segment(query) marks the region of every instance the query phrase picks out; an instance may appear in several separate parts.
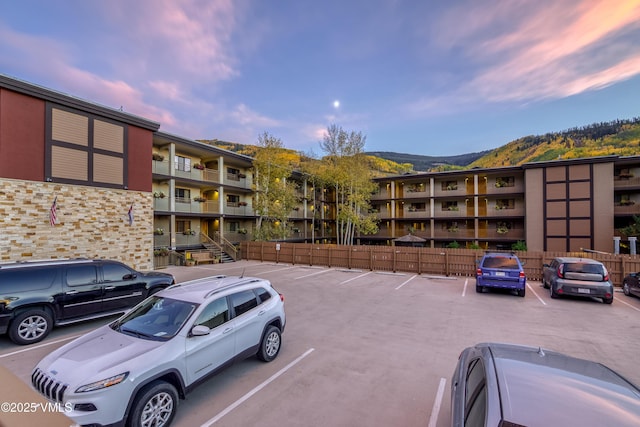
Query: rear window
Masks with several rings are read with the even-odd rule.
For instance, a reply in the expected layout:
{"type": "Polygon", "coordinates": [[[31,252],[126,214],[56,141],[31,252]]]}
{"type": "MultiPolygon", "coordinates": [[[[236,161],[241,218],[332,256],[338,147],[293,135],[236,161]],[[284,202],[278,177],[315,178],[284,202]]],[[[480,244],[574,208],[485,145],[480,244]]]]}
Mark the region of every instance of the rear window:
{"type": "Polygon", "coordinates": [[[570,272],[581,273],[586,273],[604,275],[604,271],[603,270],[602,265],[597,264],[585,263],[569,263],[565,265],[563,270],[565,274],[570,272]]]}
{"type": "Polygon", "coordinates": [[[520,269],[520,267],[517,259],[512,257],[485,257],[482,266],[484,268],[507,269],[520,269]]]}

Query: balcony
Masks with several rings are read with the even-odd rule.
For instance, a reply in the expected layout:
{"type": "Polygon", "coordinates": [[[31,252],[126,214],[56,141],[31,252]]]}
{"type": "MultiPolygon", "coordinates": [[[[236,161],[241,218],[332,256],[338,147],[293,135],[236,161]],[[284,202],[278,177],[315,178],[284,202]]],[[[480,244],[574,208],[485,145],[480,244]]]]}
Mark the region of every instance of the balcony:
{"type": "Polygon", "coordinates": [[[408,219],[415,218],[417,219],[422,218],[428,218],[431,216],[426,208],[421,209],[415,208],[406,208],[403,212],[403,218],[410,218],[408,219]]]}
{"type": "Polygon", "coordinates": [[[523,206],[516,206],[512,208],[498,208],[489,206],[487,210],[482,212],[481,216],[494,217],[520,217],[525,215],[525,210],[523,206]]]}
{"type": "Polygon", "coordinates": [[[462,227],[451,227],[447,229],[437,228],[434,232],[434,238],[441,239],[455,240],[458,239],[473,239],[475,234],[473,229],[469,229],[462,227]]]}
{"type": "Polygon", "coordinates": [[[224,214],[230,215],[247,216],[254,216],[255,214],[252,207],[247,204],[243,202],[237,203],[232,202],[228,202],[224,208],[224,214]]]}
{"type": "Polygon", "coordinates": [[[511,185],[507,184],[499,186],[489,183],[486,187],[486,194],[491,195],[495,195],[519,193],[524,193],[524,183],[522,180],[518,180],[511,185]]]}
{"type": "Polygon", "coordinates": [[[614,179],[614,190],[627,189],[640,189],[640,177],[636,177],[616,176],[614,179]]]}
{"type": "Polygon", "coordinates": [[[624,203],[614,203],[614,215],[640,215],[640,204],[636,204],[633,202],[628,202],[624,203]]]}
{"type": "Polygon", "coordinates": [[[371,200],[387,200],[391,198],[390,192],[385,189],[379,189],[381,190],[371,195],[371,200]]]}
{"type": "Polygon", "coordinates": [[[506,231],[499,231],[494,228],[492,229],[482,229],[478,230],[478,239],[490,239],[513,240],[525,240],[525,233],[523,228],[513,228],[506,231]]]}

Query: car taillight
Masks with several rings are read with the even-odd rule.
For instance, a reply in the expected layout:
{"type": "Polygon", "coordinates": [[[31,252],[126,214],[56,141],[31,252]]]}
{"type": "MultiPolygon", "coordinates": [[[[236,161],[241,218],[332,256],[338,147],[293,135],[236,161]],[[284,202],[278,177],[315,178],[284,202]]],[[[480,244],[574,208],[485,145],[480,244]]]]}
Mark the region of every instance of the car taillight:
{"type": "Polygon", "coordinates": [[[520,271],[519,274],[519,278],[524,279],[525,277],[525,273],[522,271],[520,271]]]}
{"type": "Polygon", "coordinates": [[[608,271],[605,266],[604,268],[603,266],[604,272],[603,281],[609,281],[609,276],[608,271]]]}
{"type": "Polygon", "coordinates": [[[557,269],[557,274],[559,278],[564,278],[563,271],[564,264],[560,264],[557,269]]]}
{"type": "Polygon", "coordinates": [[[284,302],[284,295],[283,294],[279,294],[281,301],[284,302]]]}
{"type": "Polygon", "coordinates": [[[479,268],[477,270],[477,275],[480,276],[482,275],[482,270],[483,269],[479,268]]]}

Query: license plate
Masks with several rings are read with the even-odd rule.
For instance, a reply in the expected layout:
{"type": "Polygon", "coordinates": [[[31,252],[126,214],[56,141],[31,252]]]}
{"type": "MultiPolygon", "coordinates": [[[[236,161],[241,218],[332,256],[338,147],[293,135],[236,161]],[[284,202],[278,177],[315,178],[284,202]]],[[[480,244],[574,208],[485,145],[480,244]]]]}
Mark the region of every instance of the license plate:
{"type": "Polygon", "coordinates": [[[506,273],[504,272],[497,271],[499,272],[495,272],[495,276],[506,276],[506,273]]]}
{"type": "Polygon", "coordinates": [[[590,294],[590,289],[582,288],[578,288],[578,293],[589,294],[590,294]]]}

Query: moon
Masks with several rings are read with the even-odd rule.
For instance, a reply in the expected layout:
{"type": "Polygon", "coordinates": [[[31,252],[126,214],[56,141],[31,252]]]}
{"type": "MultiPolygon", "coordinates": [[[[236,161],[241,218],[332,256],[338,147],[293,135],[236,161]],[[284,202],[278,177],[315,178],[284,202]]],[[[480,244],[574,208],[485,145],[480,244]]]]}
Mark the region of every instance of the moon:
{"type": "Polygon", "coordinates": [[[335,100],[333,103],[333,107],[337,109],[338,108],[340,107],[340,102],[339,100],[335,100]]]}

